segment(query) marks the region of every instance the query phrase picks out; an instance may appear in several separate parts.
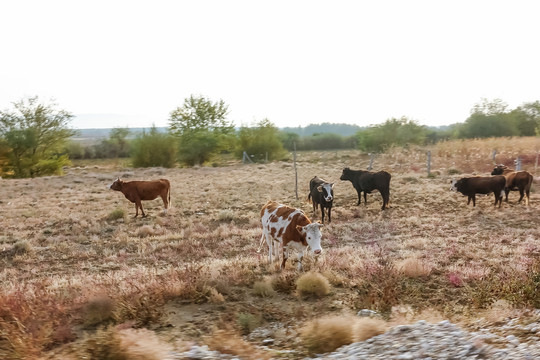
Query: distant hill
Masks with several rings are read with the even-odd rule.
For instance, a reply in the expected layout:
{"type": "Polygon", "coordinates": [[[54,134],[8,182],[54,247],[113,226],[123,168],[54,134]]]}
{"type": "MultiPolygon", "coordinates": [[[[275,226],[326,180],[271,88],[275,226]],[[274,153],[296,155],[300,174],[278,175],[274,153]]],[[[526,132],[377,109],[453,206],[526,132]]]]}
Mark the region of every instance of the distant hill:
{"type": "MultiPolygon", "coordinates": [[[[365,128],[354,125],[338,123],[335,124],[331,123],[324,123],[320,124],[311,124],[305,127],[290,127],[280,128],[281,131],[286,132],[295,133],[301,136],[311,136],[314,134],[327,133],[331,133],[343,136],[350,136],[365,128]]],[[[110,128],[95,128],[93,129],[77,129],[77,135],[73,137],[73,140],[80,141],[97,141],[103,139],[108,138],[111,130],[110,128]]],[[[149,131],[151,128],[129,128],[130,132],[130,136],[127,138],[135,138],[136,136],[144,131],[149,131]]],[[[167,132],[168,128],[166,127],[155,127],[160,132],[167,132]]]]}
{"type": "Polygon", "coordinates": [[[289,127],[281,128],[282,131],[287,132],[295,133],[301,136],[310,136],[314,134],[323,133],[331,133],[343,136],[350,136],[365,128],[360,126],[341,123],[324,123],[320,124],[311,124],[305,127],[289,127]]]}
{"type": "MultiPolygon", "coordinates": [[[[112,129],[110,128],[98,128],[94,129],[76,129],[77,133],[72,139],[76,141],[89,141],[89,142],[101,140],[109,137],[109,134],[112,129]]],[[[129,128],[130,132],[129,139],[135,138],[136,136],[144,131],[148,131],[152,128],[148,127],[149,128],[129,128]]],[[[160,132],[166,132],[168,128],[166,127],[155,127],[160,132]]]]}

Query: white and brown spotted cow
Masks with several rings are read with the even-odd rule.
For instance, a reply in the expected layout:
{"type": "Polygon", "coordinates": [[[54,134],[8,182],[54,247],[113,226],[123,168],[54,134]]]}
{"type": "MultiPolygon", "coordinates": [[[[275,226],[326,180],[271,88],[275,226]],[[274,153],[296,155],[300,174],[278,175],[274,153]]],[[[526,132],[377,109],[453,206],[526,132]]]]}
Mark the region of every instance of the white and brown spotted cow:
{"type": "MultiPolygon", "coordinates": [[[[268,201],[261,209],[261,220],[262,226],[261,247],[265,239],[268,246],[269,253],[268,258],[269,262],[272,263],[272,255],[274,251],[274,241],[281,243],[281,251],[283,259],[281,265],[282,270],[285,266],[289,249],[293,248],[298,251],[298,270],[302,270],[302,259],[308,247],[310,248],[314,255],[320,255],[322,251],[321,244],[321,233],[320,228],[324,226],[320,222],[312,223],[306,215],[299,209],[292,208],[282,204],[272,201],[268,201]]],[[[276,247],[276,257],[279,261],[279,254],[276,247]]]]}

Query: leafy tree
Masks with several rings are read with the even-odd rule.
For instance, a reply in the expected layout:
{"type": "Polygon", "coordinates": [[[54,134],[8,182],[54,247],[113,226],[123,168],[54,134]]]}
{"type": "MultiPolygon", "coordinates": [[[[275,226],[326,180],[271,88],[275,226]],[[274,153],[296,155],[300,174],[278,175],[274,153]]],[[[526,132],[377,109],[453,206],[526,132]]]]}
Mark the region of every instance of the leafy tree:
{"type": "Polygon", "coordinates": [[[45,104],[40,103],[38,97],[36,96],[22,99],[13,103],[14,110],[9,110],[0,111],[0,147],[6,150],[2,167],[2,171],[4,175],[20,178],[41,176],[55,174],[61,174],[63,166],[69,164],[69,156],[61,154],[68,139],[77,133],[66,126],[74,115],[64,110],[57,110],[55,103],[45,104]]]}
{"type": "Polygon", "coordinates": [[[228,112],[228,106],[221,100],[214,102],[207,98],[202,96],[196,97],[192,95],[185,99],[183,106],[178,108],[171,112],[169,121],[170,127],[170,133],[178,138],[179,142],[179,159],[181,162],[191,166],[198,164],[203,164],[222,151],[232,149],[235,141],[233,124],[226,119],[228,112]]]}
{"type": "Polygon", "coordinates": [[[263,160],[268,156],[268,160],[273,160],[282,158],[287,154],[280,139],[280,133],[277,127],[267,119],[263,119],[254,127],[241,127],[238,134],[238,145],[235,153],[238,158],[241,158],[244,151],[251,155],[255,155],[254,159],[263,160]]]}
{"type": "Polygon", "coordinates": [[[130,144],[126,137],[130,135],[130,130],[127,128],[112,128],[109,133],[109,138],[101,140],[99,144],[94,145],[94,149],[95,157],[100,158],[105,158],[130,157],[130,144]]]}
{"type": "Polygon", "coordinates": [[[513,122],[520,136],[533,136],[536,134],[540,135],[540,102],[538,101],[533,102],[525,103],[515,109],[511,111],[510,115],[513,122]]]}
{"type": "Polygon", "coordinates": [[[463,125],[458,128],[458,138],[483,138],[492,137],[511,136],[518,135],[518,131],[507,109],[507,105],[499,99],[496,99],[491,102],[483,98],[481,103],[475,105],[471,111],[471,115],[467,119],[463,125]]]}
{"type": "Polygon", "coordinates": [[[382,124],[370,127],[357,133],[358,145],[361,150],[370,151],[382,152],[393,146],[406,146],[410,144],[425,144],[428,133],[427,127],[416,124],[416,122],[405,117],[398,119],[394,118],[387,120],[382,124]]]}
{"type": "Polygon", "coordinates": [[[132,160],[134,167],[155,167],[159,166],[169,168],[175,167],[176,157],[177,150],[176,141],[170,134],[164,133],[160,133],[154,125],[148,134],[144,131],[133,141],[132,160]]]}
{"type": "Polygon", "coordinates": [[[300,139],[300,135],[296,133],[290,132],[285,132],[281,131],[279,136],[282,143],[285,149],[292,151],[294,150],[294,146],[295,142],[298,145],[300,139]]]}

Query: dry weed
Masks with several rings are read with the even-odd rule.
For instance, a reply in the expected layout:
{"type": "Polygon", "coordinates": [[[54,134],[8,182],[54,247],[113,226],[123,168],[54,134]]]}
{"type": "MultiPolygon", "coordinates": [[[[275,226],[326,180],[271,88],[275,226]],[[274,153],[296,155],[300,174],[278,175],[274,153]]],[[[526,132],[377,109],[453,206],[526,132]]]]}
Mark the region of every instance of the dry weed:
{"type": "Polygon", "coordinates": [[[204,337],[204,343],[211,349],[225,354],[229,354],[240,357],[241,359],[256,360],[268,360],[272,358],[271,354],[257,348],[243,339],[239,334],[231,330],[216,330],[211,335],[204,337]]]}
{"type": "Polygon", "coordinates": [[[344,345],[351,344],[354,340],[354,327],[357,319],[351,316],[337,315],[319,318],[309,321],[300,329],[300,334],[303,344],[311,354],[318,353],[324,353],[331,352],[344,345]]]}
{"type": "Polygon", "coordinates": [[[309,272],[302,275],[297,279],[296,284],[296,288],[300,296],[312,296],[321,297],[330,294],[330,284],[328,280],[321,273],[315,272],[309,272]]]}

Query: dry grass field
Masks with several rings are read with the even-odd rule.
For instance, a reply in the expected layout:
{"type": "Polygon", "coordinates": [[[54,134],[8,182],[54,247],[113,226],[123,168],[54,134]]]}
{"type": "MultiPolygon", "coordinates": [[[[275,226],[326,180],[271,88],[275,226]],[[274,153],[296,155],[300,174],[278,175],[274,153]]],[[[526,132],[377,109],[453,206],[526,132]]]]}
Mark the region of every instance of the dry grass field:
{"type": "Polygon", "coordinates": [[[73,164],[64,176],[0,181],[0,359],[165,359],[171,351],[182,352],[193,344],[206,344],[212,349],[246,358],[301,358],[313,351],[309,344],[319,338],[336,346],[379,333],[384,328],[421,319],[434,320],[450,319],[466,327],[479,322],[495,327],[508,316],[530,322],[531,308],[540,308],[540,190],[534,161],[540,148],[540,138],[453,141],[432,146],[432,176],[426,176],[426,148],[395,149],[374,159],[374,170],[384,169],[392,173],[390,208],[382,212],[379,193],[368,194],[368,205],[356,206],[357,196],[350,182],[339,181],[342,168],[366,169],[370,157],[355,151],[302,152],[297,155],[298,201],[295,196],[295,172],[292,161],[245,165],[233,162],[214,167],[164,169],[160,168],[134,169],[118,163],[73,164]],[[307,200],[309,180],[316,175],[336,184],[332,223],[322,228],[324,252],[316,261],[309,256],[304,259],[305,272],[297,273],[294,253],[289,259],[285,270],[280,272],[277,264],[267,264],[265,251],[257,253],[261,233],[259,218],[260,207],[270,199],[303,209],[315,221],[321,214],[314,215],[307,200]],[[497,162],[512,166],[512,160],[520,154],[524,168],[535,175],[530,207],[517,203],[518,193],[514,191],[500,209],[493,206],[493,196],[478,197],[476,207],[466,206],[466,197],[449,191],[450,179],[472,174],[488,175],[492,168],[491,151],[498,150],[497,162]],[[161,199],[143,202],[148,218],[132,218],[136,208],[120,193],[106,188],[118,176],[128,181],[164,178],[171,180],[172,209],[163,216],[161,199]],[[384,322],[342,328],[361,308],[379,311],[384,322]],[[310,331],[316,318],[324,318],[315,334],[310,331]],[[264,338],[275,339],[269,346],[261,347],[264,338]]]}

